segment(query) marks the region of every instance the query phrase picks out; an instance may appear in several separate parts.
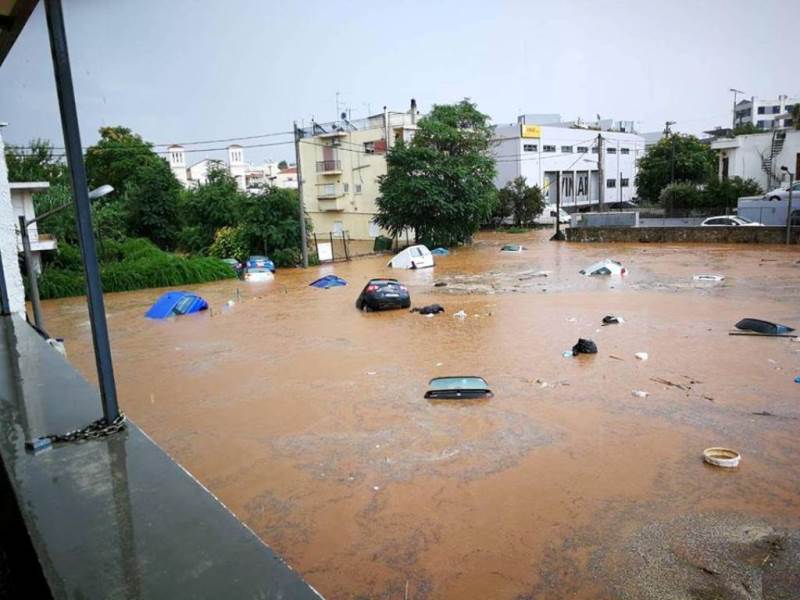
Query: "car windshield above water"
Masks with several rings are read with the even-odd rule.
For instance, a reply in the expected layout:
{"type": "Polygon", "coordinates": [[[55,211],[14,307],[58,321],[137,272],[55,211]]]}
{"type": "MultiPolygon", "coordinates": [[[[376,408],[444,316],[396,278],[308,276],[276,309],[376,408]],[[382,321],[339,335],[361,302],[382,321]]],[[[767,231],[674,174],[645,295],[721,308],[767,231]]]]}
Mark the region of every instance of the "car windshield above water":
{"type": "Polygon", "coordinates": [[[429,389],[425,394],[425,398],[430,399],[472,399],[493,397],[493,394],[489,388],[487,383],[483,378],[475,376],[457,376],[455,377],[438,377],[430,380],[429,385],[429,389]]]}

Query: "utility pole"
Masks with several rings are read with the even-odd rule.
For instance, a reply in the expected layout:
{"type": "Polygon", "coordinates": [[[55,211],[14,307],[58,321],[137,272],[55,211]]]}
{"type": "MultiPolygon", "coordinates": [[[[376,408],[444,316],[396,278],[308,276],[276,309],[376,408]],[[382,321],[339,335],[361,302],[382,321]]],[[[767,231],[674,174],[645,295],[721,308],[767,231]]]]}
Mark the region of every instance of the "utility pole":
{"type": "Polygon", "coordinates": [[[556,226],[556,230],[554,234],[550,239],[552,241],[565,241],[565,236],[560,227],[561,194],[561,182],[562,172],[557,170],[556,181],[556,193],[557,191],[556,200],[556,214],[555,218],[556,226]]]}
{"type": "Polygon", "coordinates": [[[293,124],[296,159],[297,176],[298,186],[299,212],[301,239],[302,263],[304,268],[308,268],[308,257],[307,238],[304,203],[303,188],[303,180],[301,166],[300,143],[300,131],[295,120],[293,124]]]}
{"type": "Polygon", "coordinates": [[[604,212],[605,208],[604,204],[605,196],[605,184],[603,162],[603,141],[602,134],[598,132],[597,140],[598,162],[598,204],[599,212],[604,212]]]}
{"type": "Polygon", "coordinates": [[[730,88],[729,91],[733,93],[733,98],[732,121],[732,129],[736,127],[736,114],[737,94],[744,94],[744,92],[740,90],[734,88],[730,88]]]}
{"type": "Polygon", "coordinates": [[[41,311],[41,306],[36,273],[34,268],[30,240],[28,233],[28,225],[25,215],[19,216],[19,225],[21,238],[23,246],[24,258],[28,276],[30,297],[33,311],[35,325],[39,330],[43,330],[43,319],[41,311]]]}
{"type": "Polygon", "coordinates": [[[786,243],[788,246],[791,242],[792,212],[792,197],[795,174],[789,171],[786,166],[782,166],[780,170],[786,172],[789,177],[788,202],[787,210],[786,231],[786,243]]]}

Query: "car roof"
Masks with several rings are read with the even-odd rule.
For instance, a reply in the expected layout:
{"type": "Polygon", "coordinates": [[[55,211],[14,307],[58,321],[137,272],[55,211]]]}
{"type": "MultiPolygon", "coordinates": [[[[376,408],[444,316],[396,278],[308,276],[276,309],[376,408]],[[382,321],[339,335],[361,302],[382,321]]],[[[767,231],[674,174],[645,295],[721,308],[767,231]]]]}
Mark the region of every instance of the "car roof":
{"type": "Polygon", "coordinates": [[[368,282],[368,284],[373,282],[380,281],[395,282],[399,281],[395,278],[382,277],[380,278],[371,278],[368,282]]]}

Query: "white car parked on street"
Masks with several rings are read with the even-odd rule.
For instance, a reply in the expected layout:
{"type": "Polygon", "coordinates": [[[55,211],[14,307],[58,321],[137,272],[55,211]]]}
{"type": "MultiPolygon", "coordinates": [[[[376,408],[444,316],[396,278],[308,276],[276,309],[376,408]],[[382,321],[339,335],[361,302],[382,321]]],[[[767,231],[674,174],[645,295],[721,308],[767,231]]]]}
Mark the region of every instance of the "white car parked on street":
{"type": "MultiPolygon", "coordinates": [[[[787,200],[788,198],[788,188],[777,188],[764,195],[764,200],[774,201],[787,200]]],[[[795,182],[792,186],[793,201],[795,199],[800,200],[800,182],[795,182]]]]}
{"type": "Polygon", "coordinates": [[[722,216],[710,217],[704,220],[700,225],[704,227],[720,227],[743,226],[764,226],[760,223],[751,221],[742,217],[729,215],[727,216],[722,216]]]}

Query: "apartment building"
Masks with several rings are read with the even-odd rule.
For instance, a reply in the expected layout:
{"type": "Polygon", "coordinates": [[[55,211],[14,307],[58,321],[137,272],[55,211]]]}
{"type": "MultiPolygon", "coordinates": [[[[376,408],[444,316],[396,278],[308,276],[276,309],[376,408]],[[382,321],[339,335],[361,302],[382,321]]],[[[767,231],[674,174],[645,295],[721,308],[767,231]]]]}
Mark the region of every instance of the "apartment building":
{"type": "Polygon", "coordinates": [[[800,103],[800,98],[786,95],[780,95],[775,99],[761,99],[753,96],[748,100],[742,100],[736,104],[734,118],[734,126],[750,123],[761,129],[767,129],[788,128],[794,126],[791,112],[794,105],[800,103]]]}
{"type": "Polygon", "coordinates": [[[718,151],[718,171],[720,178],[739,177],[753,179],[766,191],[789,183],[780,168],[784,166],[796,176],[800,171],[800,130],[777,130],[749,135],[742,135],[731,138],[721,138],[711,142],[711,148],[718,151]]]}
{"type": "Polygon", "coordinates": [[[601,195],[606,206],[617,206],[633,201],[637,196],[635,182],[639,159],[645,154],[645,138],[635,133],[631,121],[615,122],[608,119],[591,123],[579,122],[563,122],[558,115],[521,115],[515,124],[498,125],[495,129],[497,143],[493,149],[497,172],[495,183],[499,189],[518,176],[526,177],[528,185],[540,185],[548,204],[555,204],[560,199],[561,207],[570,212],[589,210],[599,204],[601,195]],[[599,176],[599,166],[603,172],[602,182],[599,176]],[[598,142],[602,147],[602,153],[598,153],[598,142]]]}
{"type": "Polygon", "coordinates": [[[416,102],[412,99],[409,111],[400,112],[388,111],[359,120],[342,119],[331,123],[315,123],[301,130],[299,158],[303,182],[303,196],[306,211],[313,223],[314,231],[318,233],[338,233],[346,231],[353,240],[369,240],[386,233],[373,222],[377,211],[375,200],[380,194],[377,178],[386,173],[386,152],[400,139],[408,142],[413,138],[418,117],[416,102]]]}

